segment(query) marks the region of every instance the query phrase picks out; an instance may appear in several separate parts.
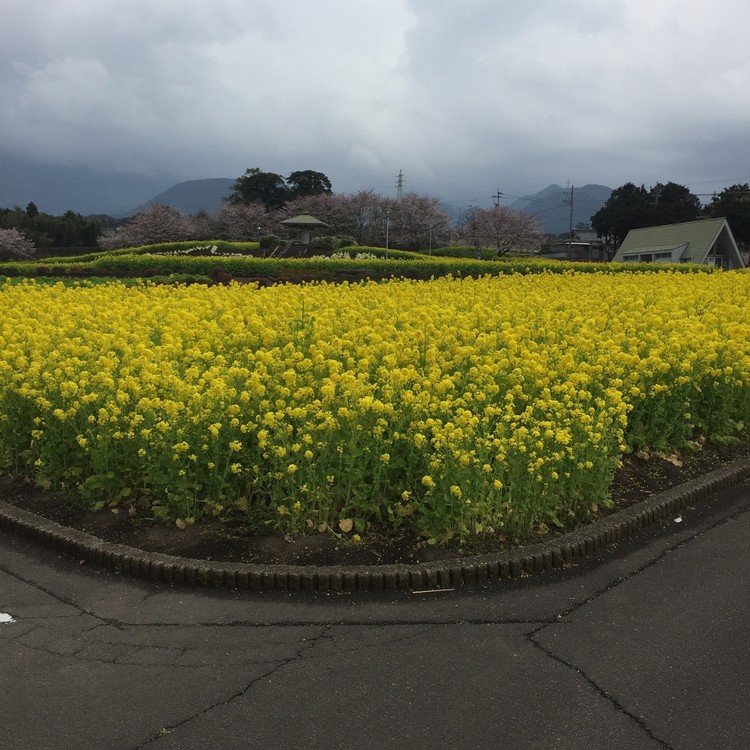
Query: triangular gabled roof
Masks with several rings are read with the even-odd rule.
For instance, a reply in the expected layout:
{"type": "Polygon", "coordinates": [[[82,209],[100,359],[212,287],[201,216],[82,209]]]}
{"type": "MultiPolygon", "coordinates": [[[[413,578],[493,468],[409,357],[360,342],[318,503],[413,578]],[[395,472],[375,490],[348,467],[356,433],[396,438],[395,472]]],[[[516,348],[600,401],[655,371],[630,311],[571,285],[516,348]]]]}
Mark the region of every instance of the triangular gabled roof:
{"type": "Polygon", "coordinates": [[[280,222],[281,224],[300,227],[328,227],[329,225],[307,213],[303,213],[280,222]]]}
{"type": "Polygon", "coordinates": [[[685,246],[680,260],[703,264],[722,233],[726,231],[726,238],[729,242],[730,251],[739,265],[744,265],[728,224],[725,218],[713,218],[673,224],[656,226],[630,230],[615,256],[613,260],[618,261],[622,260],[624,254],[672,249],[685,246]]]}

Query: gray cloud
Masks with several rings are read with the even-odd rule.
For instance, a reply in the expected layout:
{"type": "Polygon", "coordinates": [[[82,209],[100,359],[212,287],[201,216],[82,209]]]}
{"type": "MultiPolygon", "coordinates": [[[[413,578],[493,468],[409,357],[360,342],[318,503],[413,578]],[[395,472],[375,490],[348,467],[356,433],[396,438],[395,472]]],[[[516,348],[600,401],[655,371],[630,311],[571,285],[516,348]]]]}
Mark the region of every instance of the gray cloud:
{"type": "Polygon", "coordinates": [[[749,179],[747,135],[750,124],[750,60],[746,39],[750,8],[743,0],[539,0],[526,4],[493,0],[300,0],[116,2],[112,0],[0,0],[0,96],[4,102],[0,147],[4,155],[57,165],[179,179],[237,175],[253,164],[284,173],[297,168],[318,168],[331,176],[338,191],[370,186],[389,191],[399,168],[404,168],[409,189],[434,192],[455,200],[485,200],[496,187],[517,194],[555,182],[620,184],[627,180],[649,183],[671,179],[700,186],[713,179],[749,179]]]}

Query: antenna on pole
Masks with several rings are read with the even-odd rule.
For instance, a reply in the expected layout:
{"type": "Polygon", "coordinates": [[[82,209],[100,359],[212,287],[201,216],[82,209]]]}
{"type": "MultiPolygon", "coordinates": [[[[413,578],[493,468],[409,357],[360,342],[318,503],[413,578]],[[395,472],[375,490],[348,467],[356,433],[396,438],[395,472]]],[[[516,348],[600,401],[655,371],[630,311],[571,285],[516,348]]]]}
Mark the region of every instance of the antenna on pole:
{"type": "Polygon", "coordinates": [[[396,185],[397,189],[397,200],[400,202],[403,196],[403,184],[404,180],[402,170],[400,170],[398,176],[396,185]]]}

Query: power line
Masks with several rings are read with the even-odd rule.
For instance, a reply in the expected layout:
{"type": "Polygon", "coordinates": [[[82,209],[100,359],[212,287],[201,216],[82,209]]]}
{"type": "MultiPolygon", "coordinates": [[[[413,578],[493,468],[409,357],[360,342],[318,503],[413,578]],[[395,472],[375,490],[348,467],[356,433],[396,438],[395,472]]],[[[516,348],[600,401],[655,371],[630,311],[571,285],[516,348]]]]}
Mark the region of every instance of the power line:
{"type": "MultiPolygon", "coordinates": [[[[750,190],[739,190],[737,191],[732,191],[730,194],[734,196],[739,195],[750,195],[750,190]]],[[[692,194],[698,197],[717,196],[721,193],[712,192],[714,193],[694,193],[692,194]]]]}
{"type": "Polygon", "coordinates": [[[726,178],[728,179],[716,180],[699,181],[688,183],[694,185],[716,184],[728,182],[739,183],[743,183],[750,182],[750,178],[726,178]]]}

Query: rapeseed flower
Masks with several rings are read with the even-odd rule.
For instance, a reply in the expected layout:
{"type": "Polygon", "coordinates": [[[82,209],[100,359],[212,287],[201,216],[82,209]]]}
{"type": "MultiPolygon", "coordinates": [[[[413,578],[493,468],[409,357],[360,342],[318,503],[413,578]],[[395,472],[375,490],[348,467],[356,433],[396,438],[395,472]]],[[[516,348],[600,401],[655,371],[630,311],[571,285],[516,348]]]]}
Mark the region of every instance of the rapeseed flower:
{"type": "Polygon", "coordinates": [[[570,274],[352,285],[188,287],[156,285],[3,283],[0,288],[5,323],[0,324],[0,458],[24,466],[41,481],[76,487],[93,501],[118,502],[122,491],[132,487],[141,507],[154,506],[170,520],[192,517],[247,496],[246,512],[260,528],[299,532],[312,516],[315,526],[336,527],[342,512],[370,526],[390,517],[435,541],[503,528],[505,534],[524,535],[556,518],[577,523],[605,504],[615,465],[622,452],[677,449],[689,439],[737,434],[750,422],[750,275],[742,273],[570,274]],[[276,507],[292,508],[303,486],[305,512],[278,514],[276,507]]]}

